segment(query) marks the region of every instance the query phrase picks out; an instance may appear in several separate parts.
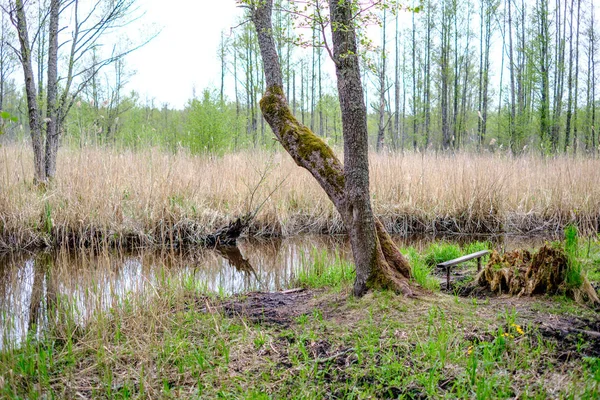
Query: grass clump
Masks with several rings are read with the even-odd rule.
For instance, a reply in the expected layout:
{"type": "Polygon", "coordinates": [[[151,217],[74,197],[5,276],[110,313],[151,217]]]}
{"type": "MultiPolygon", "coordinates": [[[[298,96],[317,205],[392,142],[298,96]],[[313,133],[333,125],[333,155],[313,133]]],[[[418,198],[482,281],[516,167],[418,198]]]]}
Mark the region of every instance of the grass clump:
{"type": "Polygon", "coordinates": [[[490,250],[494,247],[490,241],[475,241],[469,243],[464,246],[463,245],[462,251],[463,255],[474,253],[485,250],[490,250]]]}
{"type": "Polygon", "coordinates": [[[567,257],[567,261],[568,267],[566,272],[565,281],[570,288],[580,288],[584,281],[583,270],[582,265],[578,258],[578,252],[579,248],[578,243],[578,230],[576,226],[572,225],[568,225],[565,229],[564,234],[565,238],[564,245],[565,253],[567,257]]]}
{"type": "Polygon", "coordinates": [[[442,241],[431,244],[425,252],[423,260],[427,265],[431,266],[435,266],[440,263],[454,259],[462,256],[462,252],[459,246],[455,244],[442,241]]]}
{"type": "Polygon", "coordinates": [[[425,261],[423,256],[413,247],[408,248],[403,250],[403,252],[409,259],[412,271],[413,279],[424,288],[429,290],[438,291],[440,288],[440,281],[434,277],[433,274],[435,266],[429,264],[425,261]]]}
{"type": "Polygon", "coordinates": [[[313,247],[309,258],[302,257],[301,263],[301,267],[297,275],[296,281],[298,285],[308,288],[320,288],[327,287],[339,290],[343,287],[351,284],[355,278],[355,268],[352,262],[343,258],[337,250],[332,256],[325,250],[320,250],[313,247]]]}

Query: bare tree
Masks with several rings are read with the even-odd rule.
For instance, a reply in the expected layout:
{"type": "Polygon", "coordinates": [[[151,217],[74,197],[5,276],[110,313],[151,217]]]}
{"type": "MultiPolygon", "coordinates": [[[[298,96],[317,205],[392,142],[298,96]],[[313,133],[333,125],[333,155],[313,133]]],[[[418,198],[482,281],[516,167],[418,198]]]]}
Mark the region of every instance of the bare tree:
{"type": "MultiPolygon", "coordinates": [[[[20,46],[18,53],[19,60],[23,68],[28,109],[30,134],[31,134],[35,168],[34,181],[44,184],[56,176],[56,160],[63,124],[77,97],[103,67],[116,61],[148,42],[152,38],[119,52],[113,49],[111,54],[88,63],[90,54],[102,45],[101,39],[106,34],[126,25],[137,18],[135,4],[135,0],[97,0],[82,7],[80,0],[50,0],[48,9],[42,7],[38,11],[39,19],[34,35],[30,37],[30,23],[27,10],[23,0],[15,0],[8,11],[16,28],[20,46]],[[59,43],[59,34],[64,29],[59,27],[62,19],[68,17],[72,18],[68,40],[59,43]],[[37,44],[40,50],[47,44],[47,51],[38,51],[38,71],[37,84],[33,71],[32,44],[37,44]],[[41,107],[39,94],[42,94],[43,78],[40,73],[45,69],[47,73],[45,110],[41,107]],[[59,62],[62,58],[67,61],[59,76],[59,62]],[[44,53],[47,57],[46,61],[39,57],[44,53]],[[65,49],[64,54],[59,54],[59,49],[65,49]],[[47,42],[39,40],[47,36],[47,42]]],[[[60,35],[62,40],[65,35],[60,35]]]]}

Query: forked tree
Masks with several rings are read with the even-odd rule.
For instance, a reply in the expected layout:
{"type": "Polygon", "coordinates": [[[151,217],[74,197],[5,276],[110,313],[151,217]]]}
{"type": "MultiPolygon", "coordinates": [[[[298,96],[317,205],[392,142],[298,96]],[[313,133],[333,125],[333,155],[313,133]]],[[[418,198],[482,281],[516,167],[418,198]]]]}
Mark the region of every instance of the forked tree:
{"type": "Polygon", "coordinates": [[[308,170],[324,190],[340,214],[349,236],[356,268],[356,278],[353,291],[355,296],[362,296],[371,288],[389,288],[408,296],[414,295],[414,288],[410,285],[411,269],[409,263],[396,246],[382,224],[373,214],[370,200],[367,119],[367,113],[361,81],[356,31],[354,26],[358,2],[354,0],[329,0],[330,17],[333,51],[329,51],[336,66],[338,92],[341,106],[344,146],[344,164],[323,141],[295,118],[290,109],[283,88],[282,72],[274,39],[271,19],[274,0],[247,0],[241,2],[249,8],[251,19],[256,28],[265,75],[266,89],[260,105],[263,114],[278,140],[298,165],[308,170]]]}

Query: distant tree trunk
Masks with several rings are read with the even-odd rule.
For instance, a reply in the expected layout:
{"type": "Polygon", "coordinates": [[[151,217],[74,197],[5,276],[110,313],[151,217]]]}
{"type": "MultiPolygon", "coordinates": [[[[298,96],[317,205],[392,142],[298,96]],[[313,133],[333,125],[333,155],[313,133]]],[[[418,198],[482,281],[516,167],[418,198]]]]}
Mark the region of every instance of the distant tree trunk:
{"type": "Polygon", "coordinates": [[[431,41],[432,19],[431,2],[428,0],[427,3],[426,19],[427,23],[426,29],[425,62],[425,73],[424,80],[425,84],[424,93],[425,123],[424,131],[425,135],[424,146],[425,150],[429,146],[430,138],[431,103],[431,51],[432,45],[431,41]]]}
{"type": "Polygon", "coordinates": [[[225,46],[226,48],[224,37],[224,33],[222,30],[221,35],[221,39],[219,49],[219,57],[221,64],[220,87],[220,102],[223,103],[224,99],[224,92],[225,70],[226,63],[225,50],[225,46]]]}
{"type": "Polygon", "coordinates": [[[238,87],[237,63],[237,52],[234,48],[233,54],[234,58],[233,59],[234,86],[235,98],[236,120],[235,127],[236,131],[235,136],[235,148],[237,149],[238,142],[239,138],[239,125],[240,107],[238,87]]]}
{"type": "Polygon", "coordinates": [[[495,11],[489,8],[488,7],[486,15],[485,51],[484,62],[483,85],[482,107],[482,111],[480,133],[480,139],[482,146],[484,142],[487,130],[487,119],[489,98],[488,94],[489,88],[490,50],[491,44],[491,13],[495,11]]]}
{"type": "Polygon", "coordinates": [[[550,66],[549,44],[550,38],[548,18],[548,0],[540,0],[537,12],[538,16],[539,26],[538,38],[540,50],[540,80],[541,84],[540,113],[540,138],[542,149],[546,145],[551,136],[550,132],[551,126],[549,122],[550,110],[549,74],[550,66]]]}
{"type": "MultiPolygon", "coordinates": [[[[406,110],[407,88],[407,84],[406,79],[402,79],[402,117],[401,122],[402,120],[400,136],[401,140],[401,149],[404,150],[405,148],[405,142],[407,134],[406,133],[407,128],[406,127],[406,110]]],[[[404,47],[402,62],[403,77],[405,78],[407,69],[406,62],[407,58],[406,53],[406,47],[404,47]]]]}
{"type": "Polygon", "coordinates": [[[305,97],[304,92],[305,94],[304,87],[305,82],[304,75],[304,64],[303,60],[301,60],[300,73],[301,78],[300,99],[301,121],[302,124],[305,124],[305,97]]]}
{"type": "Polygon", "coordinates": [[[477,146],[480,150],[483,145],[484,136],[482,134],[483,119],[482,115],[483,103],[483,86],[484,64],[484,45],[485,41],[484,37],[485,16],[487,12],[485,5],[485,0],[480,0],[480,22],[479,62],[478,92],[478,126],[477,130],[478,134],[477,146]]]}
{"type": "Polygon", "coordinates": [[[2,12],[0,16],[0,110],[4,110],[5,102],[5,98],[7,87],[7,80],[14,70],[16,64],[14,54],[10,44],[12,41],[12,28],[9,24],[9,18],[7,13],[2,12]]]}
{"type": "Polygon", "coordinates": [[[577,0],[577,25],[575,51],[575,73],[574,104],[573,127],[573,154],[577,154],[578,142],[578,111],[579,77],[579,50],[580,28],[581,23],[580,14],[581,4],[581,0],[577,0]]]}
{"type": "Polygon", "coordinates": [[[267,86],[266,94],[261,101],[261,108],[276,137],[298,165],[307,169],[319,183],[342,216],[349,235],[356,267],[355,296],[361,296],[371,287],[389,287],[408,295],[413,293],[408,282],[411,271],[408,262],[400,253],[379,221],[374,218],[370,204],[368,165],[368,141],[365,106],[360,76],[355,33],[352,24],[352,10],[347,3],[330,0],[331,19],[333,25],[345,29],[334,29],[332,34],[344,133],[344,152],[345,162],[343,166],[330,148],[307,128],[299,123],[290,112],[282,87],[281,70],[271,31],[271,20],[272,0],[267,0],[252,8],[252,19],[258,33],[267,86]]]}
{"type": "Polygon", "coordinates": [[[556,35],[555,37],[556,43],[554,93],[554,107],[553,111],[551,135],[550,139],[553,153],[558,150],[560,136],[561,118],[563,107],[563,95],[564,89],[566,34],[566,4],[562,9],[563,0],[556,0],[556,35]],[[562,24],[561,22],[562,15],[562,24]]]}
{"type": "Polygon", "coordinates": [[[445,150],[449,149],[452,143],[448,118],[448,112],[449,72],[450,74],[449,63],[450,29],[448,19],[448,14],[447,5],[445,2],[442,11],[442,15],[440,61],[441,85],[441,114],[442,136],[442,148],[445,150]]]}
{"type": "Polygon", "coordinates": [[[495,11],[495,7],[490,4],[488,0],[481,0],[480,29],[480,65],[478,101],[478,147],[482,148],[484,144],[487,127],[487,120],[489,80],[489,74],[490,58],[489,56],[491,44],[491,27],[492,15],[495,11]]]}
{"type": "Polygon", "coordinates": [[[452,13],[451,15],[454,21],[454,71],[453,76],[454,80],[453,85],[453,100],[452,123],[452,129],[453,133],[451,143],[453,149],[457,149],[458,145],[460,142],[460,132],[458,129],[458,118],[459,110],[458,112],[459,96],[459,84],[460,68],[458,54],[458,19],[457,0],[453,0],[452,5],[452,13]]]}
{"type": "Polygon", "coordinates": [[[594,14],[594,5],[592,1],[590,5],[590,25],[587,31],[588,40],[587,53],[588,60],[587,85],[587,102],[586,111],[588,122],[586,141],[586,150],[594,155],[596,152],[596,138],[595,115],[595,82],[595,58],[594,56],[596,48],[595,34],[594,27],[595,23],[594,14]]]}
{"type": "Polygon", "coordinates": [[[383,12],[382,39],[381,64],[379,74],[379,85],[380,83],[379,92],[379,113],[378,132],[376,146],[376,151],[379,152],[383,149],[385,134],[385,104],[386,82],[386,61],[387,57],[385,53],[386,49],[386,12],[385,8],[383,12]]]}
{"type": "Polygon", "coordinates": [[[395,56],[394,79],[394,124],[393,137],[394,149],[396,149],[400,131],[400,82],[399,59],[399,13],[396,13],[395,24],[395,56]]]}
{"type": "Polygon", "coordinates": [[[46,154],[45,171],[47,179],[54,179],[56,172],[56,160],[59,144],[59,136],[58,127],[59,119],[57,103],[58,79],[58,25],[60,6],[60,0],[51,0],[50,4],[49,23],[49,40],[48,63],[47,98],[47,114],[46,119],[47,123],[46,134],[46,154]]]}
{"type": "Polygon", "coordinates": [[[293,75],[292,82],[292,111],[295,115],[297,111],[296,98],[296,79],[295,68],[292,72],[292,77],[293,75]]]}
{"type": "Polygon", "coordinates": [[[568,94],[566,116],[565,137],[564,148],[564,152],[566,153],[570,144],[571,136],[571,131],[573,99],[573,34],[573,24],[574,4],[574,0],[571,0],[570,10],[569,47],[569,56],[568,79],[567,85],[568,89],[568,94]]]}
{"type": "Polygon", "coordinates": [[[416,64],[416,52],[417,44],[416,37],[416,33],[415,12],[412,15],[412,85],[412,102],[413,124],[413,130],[412,134],[413,140],[413,150],[417,150],[418,136],[418,123],[417,118],[418,112],[417,99],[418,101],[417,78],[418,74],[416,64]]]}
{"type": "Polygon", "coordinates": [[[318,57],[318,99],[317,103],[319,120],[319,134],[327,138],[327,133],[324,128],[323,113],[323,104],[322,81],[322,52],[319,48],[318,57]]]}
{"type": "Polygon", "coordinates": [[[515,66],[513,46],[512,23],[512,6],[511,8],[512,0],[507,0],[508,6],[508,25],[509,47],[509,52],[510,96],[510,118],[509,122],[510,130],[510,145],[513,155],[518,154],[518,139],[516,133],[516,128],[515,119],[516,115],[515,76],[515,66]]]}

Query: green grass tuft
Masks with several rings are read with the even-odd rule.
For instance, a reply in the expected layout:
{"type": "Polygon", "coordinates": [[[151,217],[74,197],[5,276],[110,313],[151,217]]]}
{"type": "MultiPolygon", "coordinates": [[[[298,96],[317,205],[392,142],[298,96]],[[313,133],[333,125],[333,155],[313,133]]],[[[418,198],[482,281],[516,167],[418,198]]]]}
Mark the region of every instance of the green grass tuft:
{"type": "Polygon", "coordinates": [[[430,265],[425,262],[424,259],[415,248],[411,247],[403,250],[403,252],[409,259],[412,270],[414,280],[423,287],[430,290],[437,291],[440,289],[440,285],[439,280],[432,276],[435,266],[430,265]]]}
{"type": "Polygon", "coordinates": [[[314,247],[308,259],[302,257],[301,265],[296,281],[298,285],[310,288],[318,288],[327,287],[339,290],[344,286],[351,284],[355,278],[355,268],[351,261],[343,259],[337,251],[331,256],[326,250],[319,250],[314,247]]]}
{"type": "Polygon", "coordinates": [[[578,246],[578,236],[579,236],[577,227],[573,225],[568,225],[565,229],[564,233],[565,237],[564,247],[568,262],[568,267],[565,280],[568,286],[574,288],[580,287],[583,283],[583,270],[582,265],[578,258],[579,251],[578,246]]]}
{"type": "Polygon", "coordinates": [[[434,266],[440,263],[460,257],[462,254],[460,247],[456,244],[446,242],[442,242],[436,243],[431,244],[425,253],[423,259],[426,264],[430,266],[434,266]]]}

